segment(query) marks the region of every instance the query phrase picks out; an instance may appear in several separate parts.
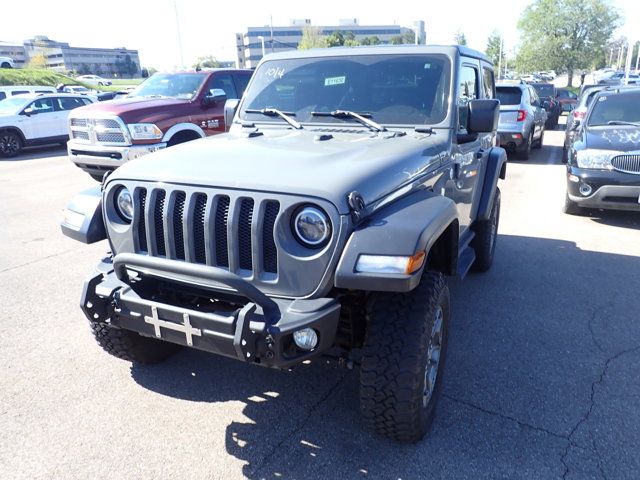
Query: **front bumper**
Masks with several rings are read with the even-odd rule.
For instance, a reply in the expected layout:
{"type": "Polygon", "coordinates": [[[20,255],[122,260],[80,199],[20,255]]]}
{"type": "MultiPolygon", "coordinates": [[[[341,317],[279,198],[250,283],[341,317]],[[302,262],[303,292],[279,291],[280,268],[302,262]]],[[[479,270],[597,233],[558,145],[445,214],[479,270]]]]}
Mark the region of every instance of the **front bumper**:
{"type": "Polygon", "coordinates": [[[89,320],[136,332],[142,335],[265,366],[285,368],[318,355],[333,346],[340,314],[340,305],[335,299],[291,300],[269,298],[245,280],[225,270],[207,266],[134,254],[121,254],[112,259],[104,259],[95,272],[85,281],[81,302],[81,308],[89,320]],[[243,307],[232,308],[223,303],[217,307],[215,302],[207,303],[206,309],[198,306],[157,301],[156,296],[143,293],[149,289],[135,286],[141,277],[171,279],[185,290],[196,284],[199,291],[206,291],[212,300],[229,298],[229,293],[216,290],[216,286],[231,287],[242,300],[243,307]],[[318,337],[318,344],[312,351],[305,351],[298,348],[293,341],[293,332],[305,328],[314,328],[318,337]],[[130,277],[131,272],[136,272],[138,279],[130,277]]]}
{"type": "Polygon", "coordinates": [[[118,168],[122,163],[167,147],[165,142],[146,145],[115,145],[117,146],[106,145],[86,144],[71,140],[67,144],[69,158],[74,164],[88,173],[100,175],[107,171],[111,171],[118,168]]]}
{"type": "Polygon", "coordinates": [[[567,192],[569,199],[582,207],[619,210],[640,211],[640,175],[624,173],[615,171],[579,168],[569,165],[567,169],[567,192]]]}

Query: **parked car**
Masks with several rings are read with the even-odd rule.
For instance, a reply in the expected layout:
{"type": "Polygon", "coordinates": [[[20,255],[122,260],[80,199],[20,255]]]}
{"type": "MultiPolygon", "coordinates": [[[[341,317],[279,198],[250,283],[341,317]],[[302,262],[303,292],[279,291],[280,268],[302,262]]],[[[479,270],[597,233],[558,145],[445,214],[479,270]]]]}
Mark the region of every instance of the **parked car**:
{"type": "Polygon", "coordinates": [[[90,104],[92,100],[86,96],[71,94],[30,94],[14,96],[0,102],[0,156],[12,157],[20,153],[23,147],[44,144],[58,143],[65,144],[68,139],[67,118],[70,112],[76,108],[90,104]]]}
{"type": "Polygon", "coordinates": [[[552,130],[556,128],[559,122],[559,118],[562,112],[562,107],[560,103],[557,99],[557,91],[554,85],[549,83],[536,83],[531,85],[536,91],[544,109],[547,111],[547,120],[544,128],[552,130]]]}
{"type": "Polygon", "coordinates": [[[565,138],[563,146],[563,150],[562,159],[566,162],[568,152],[571,148],[573,142],[580,122],[582,122],[593,99],[597,93],[608,88],[606,85],[594,85],[587,88],[586,87],[580,96],[577,104],[573,111],[568,115],[565,130],[565,138]]]}
{"type": "Polygon", "coordinates": [[[575,107],[577,103],[578,95],[570,90],[565,88],[557,89],[557,95],[556,100],[560,103],[563,112],[571,112],[575,107]]]}
{"type": "Polygon", "coordinates": [[[76,165],[97,180],[101,180],[105,172],[113,170],[127,161],[164,148],[225,131],[224,104],[226,99],[240,98],[252,74],[251,70],[216,69],[209,71],[191,71],[154,74],[124,98],[107,102],[100,102],[74,112],[69,118],[70,140],[68,144],[69,159],[76,165]]]}
{"type": "Polygon", "coordinates": [[[67,207],[61,229],[72,238],[89,243],[108,238],[111,252],[85,282],[81,304],[98,344],[114,356],[138,363],[162,362],[181,345],[265,367],[288,368],[333,350],[349,358],[357,354],[360,365],[360,408],[365,424],[383,435],[404,442],[417,442],[428,432],[442,386],[451,310],[445,275],[464,275],[471,267],[482,272],[490,268],[495,252],[501,198],[497,184],[507,171],[505,150],[492,146],[497,126],[498,102],[493,97],[493,68],[487,56],[463,46],[381,46],[292,51],[268,55],[260,62],[242,100],[227,101],[227,118],[238,112],[228,134],[187,143],[127,163],[107,176],[101,187],[84,193],[67,207]]]}
{"type": "MultiPolygon", "coordinates": [[[[609,76],[603,77],[598,81],[599,84],[610,85],[620,85],[624,84],[627,79],[625,72],[615,72],[609,76]]],[[[628,77],[628,84],[640,84],[640,76],[634,73],[630,73],[628,77]]]]}
{"type": "Polygon", "coordinates": [[[12,58],[4,56],[0,56],[0,68],[15,68],[14,60],[12,58]]]}
{"type": "Polygon", "coordinates": [[[80,81],[87,84],[93,85],[104,86],[108,86],[112,85],[112,81],[101,77],[96,75],[83,75],[76,78],[76,80],[80,81]]]}
{"type": "Polygon", "coordinates": [[[0,86],[0,101],[13,96],[20,95],[38,93],[55,93],[56,91],[55,87],[45,86],[30,86],[18,85],[16,86],[0,86]]]}
{"type": "Polygon", "coordinates": [[[510,152],[517,154],[521,159],[529,159],[531,148],[541,148],[543,142],[545,125],[547,115],[534,88],[527,84],[496,84],[496,95],[500,103],[500,112],[498,130],[499,143],[510,152]]]}
{"type": "Polygon", "coordinates": [[[569,214],[582,214],[585,208],[593,208],[640,211],[640,88],[604,89],[596,94],[583,122],[579,125],[575,140],[570,147],[567,162],[567,189],[564,207],[564,211],[569,214]]]}

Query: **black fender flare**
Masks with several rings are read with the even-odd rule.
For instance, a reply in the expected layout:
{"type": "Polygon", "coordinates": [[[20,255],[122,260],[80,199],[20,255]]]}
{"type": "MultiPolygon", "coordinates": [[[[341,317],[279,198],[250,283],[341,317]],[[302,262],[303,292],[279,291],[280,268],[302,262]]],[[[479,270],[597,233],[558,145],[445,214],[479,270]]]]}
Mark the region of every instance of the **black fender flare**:
{"type": "Polygon", "coordinates": [[[107,238],[102,211],[102,194],[100,185],[83,191],[74,197],[67,205],[64,211],[64,215],[60,225],[63,234],[75,240],[88,244],[94,243],[103,240],[107,238]]]}
{"type": "MultiPolygon", "coordinates": [[[[421,251],[427,254],[435,243],[452,224],[458,225],[456,204],[449,198],[436,194],[429,190],[423,189],[403,197],[373,214],[351,233],[337,266],[333,285],[339,288],[373,291],[382,291],[403,292],[410,291],[418,285],[424,266],[413,274],[366,273],[355,271],[359,255],[411,256],[421,251]]],[[[457,236],[458,232],[456,228],[453,248],[457,259],[457,236]]]]}
{"type": "Polygon", "coordinates": [[[477,216],[477,220],[488,220],[490,216],[496,190],[498,179],[506,179],[507,153],[503,148],[497,147],[493,147],[489,152],[487,161],[487,165],[482,185],[482,191],[478,206],[477,216]]]}

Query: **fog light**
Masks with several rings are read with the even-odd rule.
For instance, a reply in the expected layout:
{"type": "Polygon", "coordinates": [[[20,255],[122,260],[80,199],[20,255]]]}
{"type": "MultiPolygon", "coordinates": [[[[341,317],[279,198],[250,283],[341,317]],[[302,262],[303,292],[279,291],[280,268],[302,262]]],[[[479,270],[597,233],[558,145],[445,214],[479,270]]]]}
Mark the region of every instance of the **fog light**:
{"type": "Polygon", "coordinates": [[[592,190],[592,188],[587,184],[582,184],[579,188],[580,193],[584,196],[587,196],[591,194],[592,190]]]}
{"type": "Polygon", "coordinates": [[[313,350],[317,346],[318,342],[318,338],[317,334],[315,330],[311,328],[304,328],[293,333],[293,338],[295,343],[300,349],[308,351],[313,350]]]}

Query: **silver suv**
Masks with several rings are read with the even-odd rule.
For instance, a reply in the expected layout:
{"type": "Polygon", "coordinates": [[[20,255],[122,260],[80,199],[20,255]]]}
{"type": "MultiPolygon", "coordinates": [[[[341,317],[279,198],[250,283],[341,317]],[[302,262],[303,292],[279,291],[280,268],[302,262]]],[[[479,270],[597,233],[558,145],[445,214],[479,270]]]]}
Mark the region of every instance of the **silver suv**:
{"type": "Polygon", "coordinates": [[[496,89],[496,95],[501,104],[498,131],[499,144],[510,152],[515,152],[520,158],[525,160],[529,158],[531,148],[541,148],[543,141],[545,123],[547,119],[547,115],[534,88],[527,84],[497,84],[496,89]]]}

